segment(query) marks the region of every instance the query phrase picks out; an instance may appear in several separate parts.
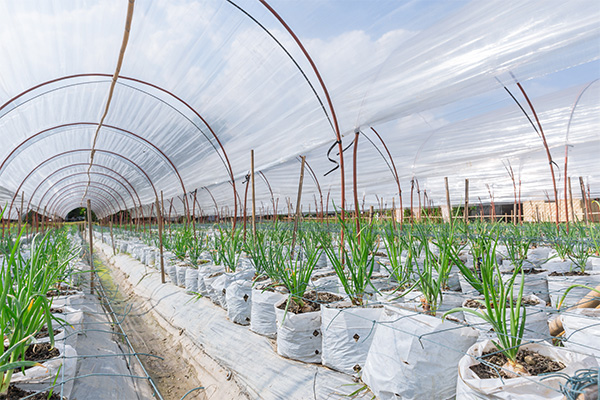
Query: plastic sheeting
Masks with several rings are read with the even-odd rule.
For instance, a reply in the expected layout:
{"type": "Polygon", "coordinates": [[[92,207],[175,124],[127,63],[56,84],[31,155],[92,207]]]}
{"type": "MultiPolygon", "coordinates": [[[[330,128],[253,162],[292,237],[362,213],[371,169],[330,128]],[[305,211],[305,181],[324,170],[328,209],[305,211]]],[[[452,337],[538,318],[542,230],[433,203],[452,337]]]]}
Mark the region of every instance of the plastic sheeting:
{"type": "MultiPolygon", "coordinates": [[[[510,165],[522,182],[522,199],[544,199],[552,190],[548,161],[540,138],[502,85],[506,86],[534,119],[515,82],[521,81],[539,115],[561,184],[565,150],[569,153],[568,176],[583,177],[598,197],[597,155],[600,139],[595,130],[600,122],[600,10],[594,0],[505,2],[379,2],[375,8],[370,1],[293,3],[277,0],[270,4],[289,24],[312,57],[328,90],[327,95],[306,57],[282,24],[258,1],[227,0],[135,1],[130,36],[107,115],[93,145],[94,136],[105,108],[122,41],[127,3],[116,1],[63,2],[33,0],[0,4],[0,170],[0,204],[14,204],[9,217],[16,218],[22,195],[26,207],[61,217],[82,203],[85,192],[99,217],[124,209],[136,210],[141,206],[146,217],[161,190],[173,215],[183,215],[186,201],[196,214],[233,213],[232,175],[238,192],[238,205],[243,204],[243,179],[250,167],[249,150],[255,149],[258,211],[286,213],[297,189],[298,155],[306,155],[311,169],[305,183],[303,210],[340,206],[340,170],[324,175],[337,165],[326,157],[336,138],[334,126],[337,120],[345,148],[359,129],[358,178],[359,199],[366,205],[399,203],[398,191],[385,150],[371,127],[381,135],[393,158],[405,197],[414,178],[437,206],[445,200],[443,177],[449,176],[452,202],[462,202],[464,178],[470,180],[471,198],[488,199],[491,192],[497,202],[512,200],[512,183],[506,169],[510,165]],[[326,101],[330,96],[337,119],[326,101]],[[91,148],[97,150],[90,168],[91,148]]],[[[352,181],[350,148],[345,154],[347,198],[352,181]]],[[[337,146],[329,155],[337,161],[337,146]]]]}

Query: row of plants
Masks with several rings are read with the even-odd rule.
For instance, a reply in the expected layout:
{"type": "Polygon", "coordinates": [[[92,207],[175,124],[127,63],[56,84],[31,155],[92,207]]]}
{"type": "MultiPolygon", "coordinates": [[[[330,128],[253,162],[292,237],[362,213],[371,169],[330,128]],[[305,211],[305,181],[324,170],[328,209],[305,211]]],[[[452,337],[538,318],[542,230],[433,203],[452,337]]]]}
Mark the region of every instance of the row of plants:
{"type": "Polygon", "coordinates": [[[6,235],[3,243],[0,273],[1,290],[0,297],[0,329],[4,342],[4,350],[0,358],[0,394],[7,393],[13,374],[19,369],[39,365],[35,362],[26,360],[25,354],[29,346],[35,342],[35,336],[44,329],[48,332],[50,343],[54,347],[54,331],[52,327],[52,320],[60,321],[51,313],[52,301],[52,290],[57,289],[72,273],[69,266],[76,251],[67,229],[55,230],[33,237],[26,253],[22,241],[23,231],[16,235],[6,235]]]}
{"type": "MultiPolygon", "coordinates": [[[[260,226],[255,235],[248,235],[244,242],[241,231],[232,231],[230,227],[220,226],[211,232],[204,231],[210,237],[209,248],[214,257],[214,263],[221,262],[220,252],[227,248],[238,257],[248,256],[256,268],[255,285],[262,282],[261,277],[267,277],[267,285],[261,285],[261,292],[268,288],[284,288],[285,299],[278,305],[283,316],[278,316],[278,346],[284,348],[279,342],[294,313],[301,313],[306,303],[319,303],[321,310],[323,343],[335,320],[324,315],[335,311],[335,306],[306,294],[311,287],[311,280],[319,270],[316,265],[325,257],[338,280],[342,291],[352,307],[343,309],[344,314],[369,309],[382,303],[375,295],[380,291],[374,283],[378,278],[375,273],[377,267],[384,268],[395,286],[388,298],[400,300],[415,292],[419,295],[417,304],[411,304],[411,314],[402,315],[391,313],[388,320],[382,317],[379,323],[388,328],[397,320],[412,317],[415,310],[422,312],[423,325],[444,327],[447,331],[459,331],[463,328],[445,319],[460,312],[474,315],[492,327],[493,339],[485,355],[502,354],[507,362],[490,368],[512,373],[516,376],[527,374],[527,367],[518,356],[523,343],[528,346],[526,327],[529,315],[523,303],[528,252],[548,240],[510,226],[506,227],[499,224],[442,225],[420,224],[400,228],[391,223],[361,220],[358,225],[353,221],[339,222],[335,231],[320,224],[304,224],[296,234],[285,225],[260,226]],[[459,270],[462,278],[473,288],[476,306],[450,308],[445,314],[438,312],[450,290],[450,275],[453,270],[459,270]],[[510,262],[511,270],[501,269],[502,258],[510,262]],[[226,242],[233,243],[230,248],[222,245],[226,242]],[[342,235],[336,231],[341,227],[342,235]]],[[[595,249],[572,228],[570,235],[573,246],[569,253],[575,258],[578,243],[586,243],[589,256],[595,255],[595,249]]],[[[321,362],[346,372],[340,364],[332,364],[331,355],[323,344],[322,355],[304,359],[310,362],[321,362]]],[[[371,384],[369,361],[369,350],[367,345],[363,355],[350,361],[365,367],[364,380],[371,384]]],[[[380,327],[373,334],[368,332],[373,328],[371,319],[366,334],[354,335],[380,342],[378,334],[380,327]]],[[[464,354],[474,342],[474,338],[453,349],[460,355],[464,354]]],[[[420,327],[410,333],[413,339],[422,335],[420,327]]],[[[479,355],[475,358],[482,364],[491,364],[479,355]]],[[[403,366],[393,365],[388,368],[402,370],[403,366]]],[[[451,382],[452,378],[447,376],[440,381],[451,382]]],[[[314,335],[319,330],[311,328],[309,334],[314,335]]],[[[382,365],[378,361],[376,368],[381,369],[382,365]]],[[[456,378],[456,367],[452,375],[456,378]]],[[[587,226],[579,232],[586,232],[587,226]]]]}
{"type": "MultiPolygon", "coordinates": [[[[345,314],[358,310],[366,310],[381,304],[381,291],[375,283],[382,278],[375,271],[382,268],[394,287],[386,293],[388,299],[405,303],[401,307],[410,306],[411,312],[420,311],[424,325],[439,326],[449,331],[459,331],[464,328],[446,319],[459,313],[472,314],[491,327],[492,342],[485,355],[501,354],[507,362],[490,368],[519,375],[527,374],[528,366],[518,357],[523,344],[529,345],[526,325],[530,316],[524,305],[526,279],[534,268],[539,269],[548,263],[563,260],[571,260],[569,268],[584,272],[590,258],[599,255],[597,226],[571,225],[571,229],[557,232],[555,226],[542,224],[521,226],[479,223],[463,224],[440,224],[418,223],[401,227],[390,222],[361,220],[341,221],[335,224],[304,223],[296,233],[290,226],[278,223],[259,226],[255,235],[248,233],[244,241],[243,230],[222,225],[214,228],[204,228],[195,234],[206,237],[207,251],[213,256],[211,265],[223,263],[231,273],[236,271],[238,259],[247,255],[256,269],[254,285],[260,285],[261,291],[284,287],[285,299],[279,306],[283,313],[278,320],[280,327],[285,327],[290,313],[301,313],[307,303],[318,303],[323,313],[336,307],[307,294],[311,287],[311,280],[319,275],[323,259],[327,261],[351,307],[342,309],[345,314]],[[453,297],[450,279],[458,274],[473,290],[475,306],[443,307],[447,295],[453,297]],[[547,251],[544,259],[533,264],[528,258],[533,250],[550,244],[554,253],[547,251]]],[[[402,318],[391,311],[388,320],[382,317],[379,323],[389,327],[402,318]]],[[[454,349],[462,356],[473,344],[474,340],[464,340],[463,347],[454,349]]],[[[357,364],[368,368],[367,349],[357,364]]],[[[378,340],[379,327],[375,334],[366,333],[372,340],[378,340]]],[[[480,354],[476,358],[481,364],[490,364],[480,354]]],[[[573,288],[561,291],[563,301],[573,288]]],[[[323,347],[322,361],[326,363],[327,350],[323,347]]],[[[193,242],[194,234],[181,233],[193,242]]],[[[424,334],[415,328],[413,338],[424,334]]],[[[327,319],[326,329],[331,329],[332,319],[327,319]]],[[[370,382],[369,372],[365,371],[365,380],[370,382]]],[[[324,342],[328,331],[323,327],[324,342]]],[[[389,369],[405,367],[395,365],[389,369]]],[[[447,382],[453,379],[440,379],[447,382]]]]}

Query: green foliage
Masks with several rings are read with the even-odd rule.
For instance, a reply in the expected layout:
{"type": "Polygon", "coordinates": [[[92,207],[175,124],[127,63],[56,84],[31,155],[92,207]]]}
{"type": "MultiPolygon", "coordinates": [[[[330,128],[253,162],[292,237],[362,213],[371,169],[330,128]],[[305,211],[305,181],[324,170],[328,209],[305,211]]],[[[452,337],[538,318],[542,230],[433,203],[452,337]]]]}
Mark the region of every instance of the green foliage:
{"type": "Polygon", "coordinates": [[[363,220],[359,221],[361,226],[360,231],[358,231],[354,221],[343,221],[338,217],[340,223],[344,234],[344,242],[340,243],[339,253],[331,241],[322,239],[321,245],[330,261],[345,291],[354,305],[365,305],[365,295],[369,286],[375,290],[371,283],[375,260],[375,254],[378,248],[377,233],[374,228],[374,223],[363,220]]]}
{"type": "Polygon", "coordinates": [[[522,343],[526,320],[526,309],[521,304],[523,293],[524,273],[515,269],[510,279],[503,283],[499,266],[487,265],[481,269],[481,283],[484,300],[479,302],[486,308],[480,311],[464,307],[452,309],[443,316],[460,311],[471,313],[479,317],[491,325],[498,339],[493,342],[498,350],[502,352],[509,360],[515,363],[517,354],[522,343]],[[520,275],[521,279],[520,290],[515,298],[514,294],[514,287],[515,279],[520,275]]]}
{"type": "Polygon", "coordinates": [[[10,254],[4,262],[0,271],[0,280],[2,284],[0,296],[0,330],[5,343],[5,350],[0,359],[0,371],[2,375],[0,386],[0,393],[5,393],[10,383],[14,368],[30,366],[36,363],[24,361],[25,351],[36,333],[44,327],[48,328],[51,344],[54,340],[52,325],[51,302],[46,293],[55,285],[64,280],[68,272],[68,265],[73,256],[74,251],[67,236],[66,231],[58,231],[34,238],[31,245],[29,259],[24,259],[21,254],[21,233],[16,239],[10,254]]]}
{"type": "Polygon", "coordinates": [[[218,227],[219,233],[216,237],[216,251],[217,259],[222,263],[223,263],[227,270],[231,272],[235,272],[237,265],[243,249],[243,241],[242,230],[238,228],[234,230],[219,226],[218,227]]]}

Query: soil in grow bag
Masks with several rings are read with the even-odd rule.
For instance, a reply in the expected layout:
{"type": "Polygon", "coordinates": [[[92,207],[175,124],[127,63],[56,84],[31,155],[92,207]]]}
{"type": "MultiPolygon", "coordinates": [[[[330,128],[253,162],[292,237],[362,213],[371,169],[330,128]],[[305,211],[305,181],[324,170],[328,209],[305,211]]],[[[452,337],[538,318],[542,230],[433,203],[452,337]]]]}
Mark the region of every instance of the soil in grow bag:
{"type": "Polygon", "coordinates": [[[17,387],[11,384],[8,389],[7,394],[0,394],[0,400],[18,400],[26,397],[31,400],[62,400],[59,394],[55,390],[49,398],[49,392],[39,393],[31,397],[27,397],[34,393],[34,392],[24,390],[17,387]]]}
{"type": "Polygon", "coordinates": [[[46,297],[52,297],[63,296],[74,295],[79,293],[81,293],[76,290],[67,290],[51,289],[46,293],[46,297]]]}
{"type": "MultiPolygon", "coordinates": [[[[59,356],[61,352],[56,348],[52,347],[50,343],[37,343],[35,344],[29,345],[25,352],[25,360],[30,361],[41,362],[46,361],[59,356]]],[[[14,371],[16,372],[20,372],[22,368],[15,368],[14,371]]],[[[33,367],[24,367],[24,370],[26,370],[33,367]]],[[[5,345],[5,352],[7,349],[5,345]]]]}
{"type": "MultiPolygon", "coordinates": [[[[49,337],[49,333],[47,328],[45,325],[35,336],[36,339],[40,339],[44,338],[49,337]]],[[[53,330],[54,336],[55,336],[62,332],[62,330],[58,329],[53,330]]]]}
{"type": "MultiPolygon", "coordinates": [[[[532,376],[559,371],[565,368],[564,364],[530,350],[522,349],[518,352],[516,361],[523,366],[526,372],[532,376]]],[[[483,353],[481,359],[490,364],[493,364],[496,368],[484,363],[477,364],[470,367],[481,379],[499,378],[498,371],[502,378],[509,379],[517,377],[506,373],[502,368],[506,363],[508,359],[505,355],[496,351],[490,351],[483,353]]]]}
{"type": "Polygon", "coordinates": [[[325,292],[321,292],[317,293],[313,291],[305,293],[302,299],[304,304],[302,307],[294,301],[290,301],[288,307],[288,302],[282,302],[278,307],[279,309],[284,310],[287,308],[288,312],[298,314],[319,311],[322,303],[331,303],[343,300],[342,297],[334,294],[325,292]]]}
{"type": "Polygon", "coordinates": [[[550,273],[549,276],[589,276],[590,274],[586,272],[582,271],[577,271],[559,272],[555,272],[557,271],[550,273]]]}
{"type": "MultiPolygon", "coordinates": [[[[464,307],[470,308],[473,309],[486,309],[486,305],[481,303],[481,302],[474,299],[469,299],[464,303],[464,307]]],[[[534,299],[523,297],[521,301],[521,305],[524,306],[528,306],[545,305],[534,299]]],[[[505,307],[510,308],[510,305],[508,301],[505,307]]]]}
{"type": "MultiPolygon", "coordinates": [[[[547,271],[548,270],[529,268],[525,268],[524,267],[523,272],[525,275],[533,275],[542,273],[547,271]]],[[[514,269],[512,269],[509,271],[503,272],[503,275],[511,275],[514,273],[514,269]]]]}

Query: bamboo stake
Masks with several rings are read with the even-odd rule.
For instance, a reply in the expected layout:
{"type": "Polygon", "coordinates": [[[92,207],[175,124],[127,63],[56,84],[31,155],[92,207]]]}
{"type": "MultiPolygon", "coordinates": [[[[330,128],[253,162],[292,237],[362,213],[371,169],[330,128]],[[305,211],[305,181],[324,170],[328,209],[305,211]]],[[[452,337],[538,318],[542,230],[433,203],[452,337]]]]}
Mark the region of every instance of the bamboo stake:
{"type": "Polygon", "coordinates": [[[114,238],[113,231],[113,223],[112,218],[114,216],[112,216],[110,217],[109,218],[109,225],[111,241],[113,251],[113,255],[116,255],[116,251],[114,238]]]}
{"type": "Polygon", "coordinates": [[[392,217],[394,232],[396,229],[396,212],[395,201],[395,197],[392,197],[392,217]]]}
{"type": "Polygon", "coordinates": [[[252,232],[254,238],[256,235],[256,206],[255,187],[254,156],[254,151],[252,148],[251,153],[251,175],[252,197],[252,232]]]}
{"type": "Polygon", "coordinates": [[[355,207],[355,218],[357,237],[358,242],[360,245],[360,219],[359,217],[360,213],[358,201],[357,178],[357,155],[359,136],[359,129],[355,133],[354,145],[353,154],[353,191],[355,207]]]}
{"type": "Polygon", "coordinates": [[[22,193],[20,210],[18,218],[18,232],[17,234],[21,232],[22,226],[21,220],[23,217],[24,198],[24,192],[22,193]]]}
{"type": "Polygon", "coordinates": [[[47,209],[45,205],[44,210],[41,223],[42,223],[41,229],[43,233],[44,231],[45,233],[46,225],[46,215],[47,209]]]}
{"type": "Polygon", "coordinates": [[[587,225],[589,223],[588,210],[587,205],[585,188],[584,184],[583,177],[580,176],[579,179],[581,192],[583,204],[583,215],[584,221],[587,225]]]}
{"type": "Polygon", "coordinates": [[[415,182],[415,178],[413,177],[411,180],[411,186],[410,205],[410,217],[411,227],[414,221],[413,202],[413,195],[415,182]]]}
{"type": "Polygon", "coordinates": [[[291,250],[291,259],[293,259],[294,252],[297,232],[299,222],[301,213],[301,199],[303,183],[304,176],[305,162],[305,156],[301,156],[302,161],[301,166],[300,178],[297,198],[296,211],[292,241],[291,250]]]}
{"type": "Polygon", "coordinates": [[[90,246],[89,255],[90,269],[91,273],[90,288],[90,293],[93,294],[94,292],[94,275],[95,275],[93,259],[93,238],[92,225],[91,204],[91,200],[87,198],[87,217],[89,236],[89,248],[90,246]]]}
{"type": "Polygon", "coordinates": [[[589,221],[593,223],[594,222],[595,222],[594,216],[593,205],[591,201],[591,193],[589,183],[588,181],[587,190],[587,194],[586,198],[587,204],[586,202],[589,215],[589,221]]]}
{"type": "Polygon", "coordinates": [[[574,208],[573,201],[573,197],[571,181],[571,177],[568,177],[568,182],[569,198],[572,221],[574,222],[576,221],[574,208]]]}
{"type": "MultiPolygon", "coordinates": [[[[156,209],[158,226],[159,246],[160,259],[161,277],[161,281],[164,285],[165,281],[164,259],[163,256],[163,217],[162,219],[163,210],[159,201],[156,197],[156,209]]],[[[164,205],[163,193],[161,190],[161,201],[164,205]]]]}
{"type": "Polygon", "coordinates": [[[468,224],[469,220],[469,180],[465,178],[465,196],[464,215],[464,220],[465,224],[468,224]]]}
{"type": "Polygon", "coordinates": [[[449,186],[448,177],[446,177],[444,178],[445,182],[446,200],[446,201],[448,209],[449,219],[450,224],[452,224],[452,210],[451,206],[449,190],[449,186]]]}

